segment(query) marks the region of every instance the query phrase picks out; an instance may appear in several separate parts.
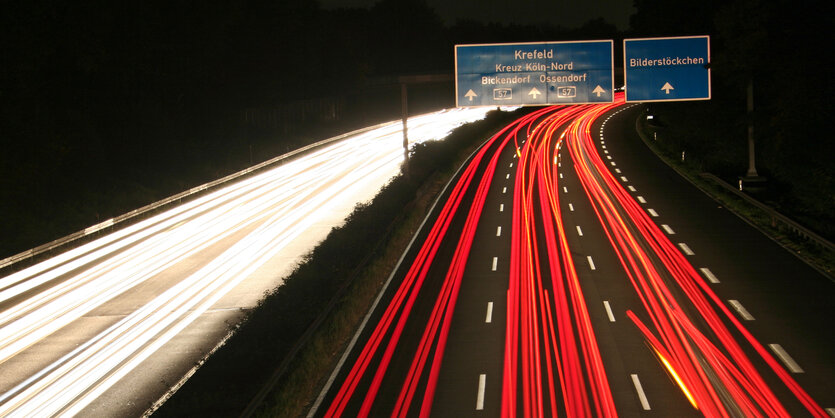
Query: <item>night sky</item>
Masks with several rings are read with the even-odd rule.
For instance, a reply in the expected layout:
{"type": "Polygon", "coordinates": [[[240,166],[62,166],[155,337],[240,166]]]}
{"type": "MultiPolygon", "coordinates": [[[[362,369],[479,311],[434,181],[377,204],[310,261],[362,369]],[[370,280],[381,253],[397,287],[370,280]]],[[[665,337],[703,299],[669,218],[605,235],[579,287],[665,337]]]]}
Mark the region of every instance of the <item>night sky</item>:
{"type": "MultiPolygon", "coordinates": [[[[468,19],[486,23],[495,22],[510,24],[539,24],[546,23],[567,28],[575,28],[593,19],[601,18],[623,30],[627,28],[629,23],[629,16],[635,12],[632,0],[587,0],[583,1],[555,0],[430,0],[426,1],[442,18],[446,24],[454,24],[456,20],[468,19]]],[[[371,7],[376,0],[320,0],[321,5],[328,9],[344,7],[371,7]]]]}

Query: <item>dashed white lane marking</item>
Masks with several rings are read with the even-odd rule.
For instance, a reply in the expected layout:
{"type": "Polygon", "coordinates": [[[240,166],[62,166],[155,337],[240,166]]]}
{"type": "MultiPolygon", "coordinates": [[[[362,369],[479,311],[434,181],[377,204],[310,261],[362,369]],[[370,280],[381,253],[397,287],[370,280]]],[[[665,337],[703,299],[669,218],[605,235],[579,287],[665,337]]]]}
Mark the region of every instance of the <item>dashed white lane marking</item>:
{"type": "Polygon", "coordinates": [[[479,374],[478,390],[477,395],[476,410],[484,410],[484,397],[486,382],[486,374],[479,374]]]}
{"type": "Polygon", "coordinates": [[[569,203],[569,207],[570,211],[572,211],[573,213],[574,209],[573,204],[571,203],[569,203]]]}
{"type": "Polygon", "coordinates": [[[754,317],[749,313],[739,301],[732,299],[728,301],[731,305],[739,314],[744,320],[749,321],[753,321],[754,317]]]}
{"type": "Polygon", "coordinates": [[[627,187],[631,192],[635,192],[637,191],[635,187],[631,185],[627,186],[627,187]]]}
{"type": "Polygon", "coordinates": [[[559,173],[559,176],[562,180],[563,176],[563,173],[559,173]]]}
{"type": "Polygon", "coordinates": [[[608,319],[609,317],[610,322],[616,322],[613,312],[608,301],[604,301],[604,306],[607,313],[608,319]]]}
{"type": "Polygon", "coordinates": [[[591,256],[587,256],[587,259],[591,270],[596,270],[596,267],[591,256]]]}
{"type": "Polygon", "coordinates": [[[608,157],[606,158],[610,160],[613,158],[609,155],[605,156],[608,157]]]}
{"type": "Polygon", "coordinates": [[[502,204],[500,204],[499,209],[500,212],[503,212],[504,208],[504,205],[502,204]]]}
{"type": "Polygon", "coordinates": [[[650,406],[647,398],[644,392],[641,384],[637,374],[631,374],[631,378],[635,387],[637,393],[642,407],[645,410],[650,410],[650,406]]]}
{"type": "Polygon", "coordinates": [[[492,262],[492,271],[496,271],[497,269],[498,257],[493,257],[492,262]]]}
{"type": "Polygon", "coordinates": [[[510,175],[509,172],[506,176],[506,179],[509,179],[510,175]]]}
{"type": "Polygon", "coordinates": [[[578,224],[576,227],[576,228],[579,236],[583,236],[583,233],[581,228],[578,224]]]}
{"type": "Polygon", "coordinates": [[[717,284],[715,283],[720,283],[719,279],[707,268],[700,268],[700,270],[705,277],[712,283],[717,284]]]}
{"type": "Polygon", "coordinates": [[[658,217],[660,215],[653,209],[651,208],[647,209],[647,210],[650,215],[654,217],[658,217]]]}
{"type": "Polygon", "coordinates": [[[567,189],[568,188],[564,186],[563,189],[564,193],[568,193],[567,189]]]}
{"type": "Polygon", "coordinates": [[[835,418],[835,408],[826,408],[826,412],[828,413],[830,417],[835,418]]]}
{"type": "Polygon", "coordinates": [[[644,197],[642,196],[637,196],[637,200],[641,203],[646,203],[646,201],[644,197]]]}
{"type": "Polygon", "coordinates": [[[513,167],[513,163],[510,163],[509,167],[512,168],[513,167]]]}
{"type": "Polygon", "coordinates": [[[769,344],[770,349],[774,352],[792,373],[803,373],[803,370],[795,361],[783,348],[780,344],[769,344]]]}
{"type": "Polygon", "coordinates": [[[615,172],[618,174],[622,173],[620,172],[622,171],[618,168],[615,168],[615,172]]]}
{"type": "Polygon", "coordinates": [[[675,233],[673,229],[668,225],[666,224],[662,224],[661,226],[665,231],[666,233],[670,235],[674,235],[675,233]]]}
{"type": "Polygon", "coordinates": [[[626,176],[622,176],[620,177],[623,182],[628,182],[628,180],[626,176]]]}
{"type": "Polygon", "coordinates": [[[501,236],[502,227],[500,226],[498,226],[497,228],[496,237],[501,236]]]}
{"type": "Polygon", "coordinates": [[[678,243],[678,245],[681,249],[686,255],[691,256],[695,254],[689,247],[686,243],[678,243]]]}
{"type": "Polygon", "coordinates": [[[612,166],[616,166],[616,163],[614,161],[610,161],[610,163],[612,166]]]}
{"type": "Polygon", "coordinates": [[[493,302],[492,301],[487,303],[487,310],[486,314],[485,323],[491,323],[492,321],[493,306],[493,302]]]}
{"type": "Polygon", "coordinates": [[[507,191],[507,187],[503,187],[502,193],[505,194],[507,191]]]}

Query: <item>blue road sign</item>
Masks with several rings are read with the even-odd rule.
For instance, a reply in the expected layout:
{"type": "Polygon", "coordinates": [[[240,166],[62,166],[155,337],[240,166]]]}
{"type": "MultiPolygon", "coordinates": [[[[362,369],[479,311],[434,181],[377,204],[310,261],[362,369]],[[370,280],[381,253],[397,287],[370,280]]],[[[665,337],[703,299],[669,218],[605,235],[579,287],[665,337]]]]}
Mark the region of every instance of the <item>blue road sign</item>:
{"type": "Polygon", "coordinates": [[[613,40],[597,41],[461,45],[455,45],[456,106],[542,105],[555,104],[613,103],[613,40]]]}
{"type": "Polygon", "coordinates": [[[709,100],[711,96],[710,73],[709,36],[630,39],[624,39],[624,77],[626,93],[626,102],[678,101],[689,100],[709,100]]]}

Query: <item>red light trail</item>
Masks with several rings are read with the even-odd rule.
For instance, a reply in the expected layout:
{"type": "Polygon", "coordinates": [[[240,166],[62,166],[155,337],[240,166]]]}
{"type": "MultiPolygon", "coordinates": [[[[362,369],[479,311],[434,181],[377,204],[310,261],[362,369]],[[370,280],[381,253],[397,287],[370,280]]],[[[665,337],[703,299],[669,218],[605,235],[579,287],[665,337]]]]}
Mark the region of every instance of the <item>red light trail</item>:
{"type": "Polygon", "coordinates": [[[342,416],[351,402],[359,403],[356,416],[380,415],[378,394],[397,350],[410,354],[391,415],[401,417],[417,412],[422,418],[430,414],[464,272],[499,157],[510,149],[518,159],[514,181],[511,239],[507,280],[505,337],[501,389],[501,417],[584,416],[618,416],[616,406],[583,291],[571,253],[560,208],[561,149],[565,149],[604,232],[643,308],[626,312],[661,367],[680,388],[683,399],[706,416],[785,416],[789,414],[744,350],[755,351],[812,415],[823,417],[825,412],[736,318],[682,254],[612,174],[594,147],[590,128],[604,114],[625,104],[621,93],[613,104],[542,108],[527,114],[491,138],[465,167],[417,255],[327,410],[326,417],[342,416]],[[442,265],[446,273],[437,293],[428,294],[423,285],[443,240],[452,237],[457,244],[450,260],[442,265]],[[436,300],[427,319],[410,317],[418,296],[436,300]],[[404,332],[421,335],[415,348],[399,347],[404,332]],[[454,216],[464,216],[463,227],[452,227],[454,216]]]}

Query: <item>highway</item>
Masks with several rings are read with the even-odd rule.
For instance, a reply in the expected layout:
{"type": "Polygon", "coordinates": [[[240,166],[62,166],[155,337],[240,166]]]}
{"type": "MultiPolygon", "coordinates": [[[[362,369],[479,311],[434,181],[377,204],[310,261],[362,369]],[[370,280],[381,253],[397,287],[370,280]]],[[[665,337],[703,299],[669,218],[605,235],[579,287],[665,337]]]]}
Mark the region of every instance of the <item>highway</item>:
{"type": "MultiPolygon", "coordinates": [[[[367,201],[398,172],[403,158],[402,125],[395,121],[318,148],[282,164],[225,186],[32,266],[0,278],[0,416],[139,416],[192,371],[195,364],[228,336],[230,327],[269,290],[277,286],[302,258],[361,202],[367,201]]],[[[453,110],[409,118],[408,130],[411,143],[441,139],[457,126],[483,118],[489,109],[453,110]]]]}
{"type": "Polygon", "coordinates": [[[620,94],[614,104],[541,108],[516,121],[485,142],[452,182],[361,327],[312,406],[309,416],[785,416],[835,416],[833,336],[827,321],[835,315],[835,284],[694,187],[655,157],[634,132],[641,105],[625,105],[620,94]]]}

